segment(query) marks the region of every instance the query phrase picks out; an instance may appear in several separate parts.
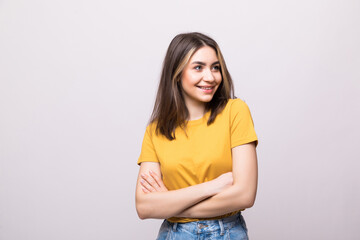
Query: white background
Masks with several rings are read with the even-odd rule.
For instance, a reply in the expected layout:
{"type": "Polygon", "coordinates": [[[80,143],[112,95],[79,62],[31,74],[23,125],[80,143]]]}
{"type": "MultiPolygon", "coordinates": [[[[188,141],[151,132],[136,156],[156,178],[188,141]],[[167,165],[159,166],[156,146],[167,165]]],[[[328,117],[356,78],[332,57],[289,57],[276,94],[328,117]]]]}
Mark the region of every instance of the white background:
{"type": "Polygon", "coordinates": [[[356,0],[328,0],[188,1],[51,0],[0,0],[0,240],[78,240],[155,239],[161,220],[139,220],[135,212],[134,191],[138,168],[136,162],[139,155],[144,131],[152,110],[164,55],[170,41],[177,33],[199,31],[211,36],[219,43],[235,84],[236,95],[250,106],[258,136],[259,184],[256,206],[243,212],[252,240],[349,239],[360,239],[360,175],[359,125],[360,118],[360,2],[356,0]]]}

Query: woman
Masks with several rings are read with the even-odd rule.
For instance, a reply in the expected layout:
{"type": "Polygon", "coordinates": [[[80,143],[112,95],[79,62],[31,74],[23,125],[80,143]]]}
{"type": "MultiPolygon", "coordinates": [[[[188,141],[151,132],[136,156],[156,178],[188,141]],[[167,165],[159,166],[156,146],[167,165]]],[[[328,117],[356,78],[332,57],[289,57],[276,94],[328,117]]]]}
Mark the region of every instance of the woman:
{"type": "Polygon", "coordinates": [[[140,167],[136,190],[136,208],[140,219],[153,218],[165,219],[160,229],[158,239],[248,239],[246,225],[240,211],[252,206],[255,200],[257,187],[257,162],[256,151],[257,139],[249,109],[245,103],[239,99],[234,99],[232,81],[217,43],[212,39],[200,33],[178,34],[170,44],[166,54],[154,109],[149,125],[147,126],[138,163],[140,167]]]}

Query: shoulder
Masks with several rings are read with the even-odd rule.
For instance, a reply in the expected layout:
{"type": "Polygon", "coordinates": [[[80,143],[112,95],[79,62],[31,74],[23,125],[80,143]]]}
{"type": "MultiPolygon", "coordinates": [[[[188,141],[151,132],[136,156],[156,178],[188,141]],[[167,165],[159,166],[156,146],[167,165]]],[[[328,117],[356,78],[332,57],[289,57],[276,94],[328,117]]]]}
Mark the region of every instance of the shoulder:
{"type": "Polygon", "coordinates": [[[241,112],[248,112],[249,110],[249,108],[247,104],[242,100],[238,98],[234,99],[229,99],[227,104],[225,108],[231,113],[229,114],[234,114],[241,112]]]}
{"type": "Polygon", "coordinates": [[[146,127],[146,134],[150,134],[148,135],[152,136],[156,134],[156,130],[157,124],[156,122],[150,122],[146,127]]]}
{"type": "Polygon", "coordinates": [[[157,121],[153,121],[155,122],[151,122],[146,126],[146,130],[145,135],[147,135],[152,141],[157,140],[161,140],[168,139],[163,135],[160,133],[161,132],[157,130],[157,121]]]}
{"type": "Polygon", "coordinates": [[[247,106],[247,104],[242,99],[236,98],[234,99],[229,99],[227,104],[233,106],[231,105],[240,106],[247,106]]]}

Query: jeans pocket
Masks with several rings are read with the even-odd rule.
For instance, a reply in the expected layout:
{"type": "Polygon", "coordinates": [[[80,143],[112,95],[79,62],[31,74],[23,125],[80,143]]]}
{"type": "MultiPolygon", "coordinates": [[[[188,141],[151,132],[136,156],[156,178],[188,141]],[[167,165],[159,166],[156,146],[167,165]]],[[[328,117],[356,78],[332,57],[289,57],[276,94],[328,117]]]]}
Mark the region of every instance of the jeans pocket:
{"type": "Polygon", "coordinates": [[[165,220],[164,220],[159,230],[158,236],[157,236],[156,240],[167,240],[169,239],[170,231],[170,224],[165,220]]]}
{"type": "Polygon", "coordinates": [[[240,215],[238,219],[236,220],[236,224],[228,228],[227,237],[228,240],[248,240],[248,237],[246,225],[241,215],[240,215]]]}

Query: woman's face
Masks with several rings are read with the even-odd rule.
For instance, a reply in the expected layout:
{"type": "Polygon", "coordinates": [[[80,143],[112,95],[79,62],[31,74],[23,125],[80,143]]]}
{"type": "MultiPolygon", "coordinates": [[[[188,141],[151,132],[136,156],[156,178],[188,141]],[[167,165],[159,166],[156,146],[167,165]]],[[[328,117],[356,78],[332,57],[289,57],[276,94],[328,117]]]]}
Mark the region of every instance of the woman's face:
{"type": "Polygon", "coordinates": [[[183,95],[184,96],[187,107],[191,105],[197,105],[201,104],[205,105],[206,102],[210,102],[212,99],[222,80],[219,61],[217,57],[216,53],[214,49],[208,46],[204,46],[197,50],[190,59],[183,71],[181,79],[181,83],[183,95]]]}

